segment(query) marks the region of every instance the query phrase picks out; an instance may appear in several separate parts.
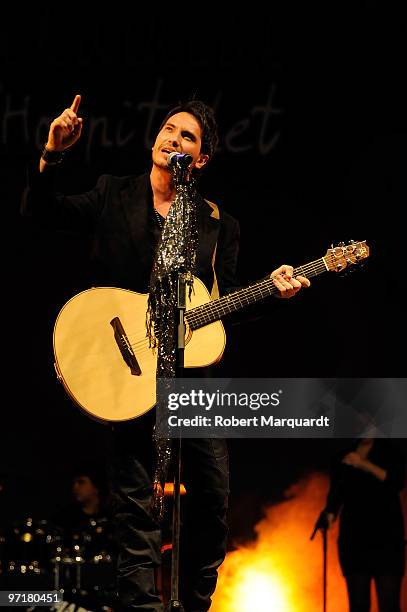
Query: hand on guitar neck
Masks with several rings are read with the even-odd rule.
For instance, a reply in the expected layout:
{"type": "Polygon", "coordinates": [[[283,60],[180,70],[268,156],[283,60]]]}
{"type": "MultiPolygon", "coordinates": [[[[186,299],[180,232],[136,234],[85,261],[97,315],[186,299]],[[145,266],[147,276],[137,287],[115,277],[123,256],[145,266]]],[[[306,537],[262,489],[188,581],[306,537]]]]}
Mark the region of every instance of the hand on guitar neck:
{"type": "Polygon", "coordinates": [[[302,287],[308,288],[311,283],[305,276],[300,275],[296,277],[293,277],[294,267],[287,265],[282,265],[270,274],[270,278],[273,279],[274,284],[280,293],[275,296],[276,297],[286,299],[293,297],[302,287]]]}

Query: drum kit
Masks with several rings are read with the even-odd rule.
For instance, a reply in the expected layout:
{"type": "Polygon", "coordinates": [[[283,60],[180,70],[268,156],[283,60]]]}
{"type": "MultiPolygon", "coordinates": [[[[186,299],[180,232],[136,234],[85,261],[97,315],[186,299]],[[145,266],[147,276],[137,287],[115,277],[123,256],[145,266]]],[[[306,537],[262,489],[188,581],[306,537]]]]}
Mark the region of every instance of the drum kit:
{"type": "Polygon", "coordinates": [[[80,529],[64,530],[45,520],[37,520],[29,517],[15,523],[0,536],[0,590],[13,590],[58,591],[62,593],[64,600],[88,610],[112,610],[115,593],[115,552],[108,519],[90,517],[87,523],[80,529]]]}

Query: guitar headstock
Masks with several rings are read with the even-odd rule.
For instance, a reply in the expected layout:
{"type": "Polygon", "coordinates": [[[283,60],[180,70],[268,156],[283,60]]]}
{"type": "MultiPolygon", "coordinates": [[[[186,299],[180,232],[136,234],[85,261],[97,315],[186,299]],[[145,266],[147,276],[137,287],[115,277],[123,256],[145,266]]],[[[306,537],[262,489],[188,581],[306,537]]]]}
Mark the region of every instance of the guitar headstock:
{"type": "Polygon", "coordinates": [[[361,242],[351,241],[346,244],[342,242],[336,246],[332,245],[330,249],[328,249],[323,259],[330,271],[340,272],[346,268],[352,266],[361,262],[368,258],[370,253],[370,250],[365,240],[361,242]]]}

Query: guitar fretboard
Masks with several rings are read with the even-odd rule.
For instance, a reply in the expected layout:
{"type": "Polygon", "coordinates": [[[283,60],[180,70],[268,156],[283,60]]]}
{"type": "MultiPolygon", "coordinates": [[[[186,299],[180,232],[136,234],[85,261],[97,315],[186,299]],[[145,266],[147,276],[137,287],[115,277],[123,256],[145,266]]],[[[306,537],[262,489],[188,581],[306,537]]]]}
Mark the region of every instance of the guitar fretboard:
{"type": "MultiPolygon", "coordinates": [[[[188,324],[192,330],[205,326],[218,320],[229,314],[240,310],[250,305],[260,301],[271,295],[279,293],[279,291],[270,277],[233,292],[215,300],[194,308],[187,312],[186,317],[188,324]]],[[[314,277],[330,270],[329,269],[323,257],[319,259],[294,269],[293,276],[303,275],[309,277],[314,277]]]]}

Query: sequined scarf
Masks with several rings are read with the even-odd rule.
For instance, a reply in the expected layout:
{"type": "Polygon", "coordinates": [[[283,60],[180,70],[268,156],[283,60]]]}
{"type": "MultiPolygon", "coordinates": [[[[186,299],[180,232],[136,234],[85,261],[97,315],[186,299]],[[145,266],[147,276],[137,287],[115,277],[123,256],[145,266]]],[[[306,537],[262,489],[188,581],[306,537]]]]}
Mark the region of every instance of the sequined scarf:
{"type": "MultiPolygon", "coordinates": [[[[176,374],[176,350],[177,306],[178,272],[183,272],[186,276],[189,296],[192,292],[193,276],[195,271],[197,242],[198,237],[195,182],[192,178],[185,183],[182,167],[174,166],[173,175],[176,195],[165,222],[157,249],[150,280],[147,316],[147,331],[150,341],[150,346],[157,349],[157,379],[174,378],[176,374]]],[[[156,452],[156,463],[154,483],[153,512],[158,521],[164,516],[164,488],[169,466],[171,461],[172,440],[156,433],[157,429],[165,431],[164,421],[168,415],[167,405],[163,405],[162,400],[158,400],[156,407],[157,420],[160,420],[160,426],[156,426],[154,437],[156,452]]]]}

